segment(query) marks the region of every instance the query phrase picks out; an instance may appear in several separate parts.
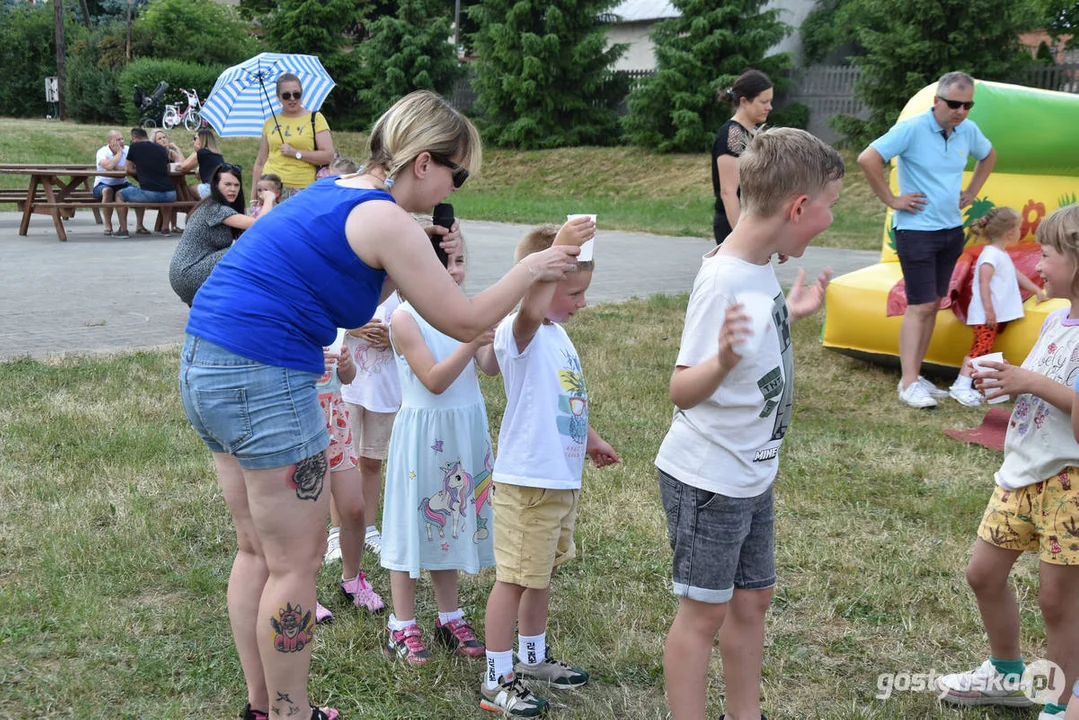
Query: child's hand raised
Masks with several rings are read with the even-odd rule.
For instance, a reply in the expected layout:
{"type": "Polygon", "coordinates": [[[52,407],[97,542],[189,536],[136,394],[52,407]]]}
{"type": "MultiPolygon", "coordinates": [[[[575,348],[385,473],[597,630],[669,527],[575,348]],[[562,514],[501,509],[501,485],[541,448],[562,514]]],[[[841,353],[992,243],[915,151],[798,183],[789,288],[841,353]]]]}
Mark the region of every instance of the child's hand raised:
{"type": "Polygon", "coordinates": [[[553,246],[579,246],[594,237],[596,226],[595,222],[590,216],[580,216],[566,222],[559,230],[553,242],[553,246]]]}
{"type": "Polygon", "coordinates": [[[751,319],[745,312],[742,303],[735,303],[727,307],[723,325],[720,330],[718,359],[722,367],[729,370],[735,366],[741,360],[741,356],[733,350],[734,346],[740,345],[752,332],[751,325],[751,319]]]}
{"type": "Polygon", "coordinates": [[[813,285],[805,286],[806,271],[801,267],[787,297],[787,303],[792,321],[812,315],[818,311],[824,302],[826,289],[832,273],[830,268],[824,270],[813,285]]]}

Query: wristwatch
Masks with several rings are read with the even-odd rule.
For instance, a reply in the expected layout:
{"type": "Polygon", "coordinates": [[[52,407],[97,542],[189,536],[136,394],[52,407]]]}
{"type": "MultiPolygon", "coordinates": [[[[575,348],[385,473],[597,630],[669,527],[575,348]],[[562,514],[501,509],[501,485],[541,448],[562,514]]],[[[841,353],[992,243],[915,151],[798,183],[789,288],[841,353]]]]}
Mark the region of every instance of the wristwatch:
{"type": "Polygon", "coordinates": [[[297,151],[295,154],[295,158],[298,160],[302,160],[302,151],[297,151]]]}

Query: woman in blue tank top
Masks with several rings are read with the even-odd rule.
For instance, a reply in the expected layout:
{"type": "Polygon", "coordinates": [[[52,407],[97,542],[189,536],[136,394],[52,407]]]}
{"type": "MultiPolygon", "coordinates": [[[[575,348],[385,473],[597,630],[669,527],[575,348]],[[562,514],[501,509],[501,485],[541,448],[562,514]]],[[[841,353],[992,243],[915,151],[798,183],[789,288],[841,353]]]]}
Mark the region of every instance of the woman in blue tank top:
{"type": "MultiPolygon", "coordinates": [[[[315,385],[325,369],[322,347],[332,344],[338,327],[355,328],[367,323],[381,299],[398,287],[435,329],[467,343],[509,313],[534,281],[555,281],[574,266],[577,250],[557,247],[526,257],[493,286],[470,300],[455,284],[437,258],[426,233],[409,214],[429,212],[480,167],[480,139],[471,122],[433,92],[421,91],[402,98],[376,122],[369,139],[369,157],[364,173],[318,181],[251,227],[217,266],[194,298],[181,360],[180,384],[185,413],[213,454],[217,475],[237,531],[238,551],[229,581],[228,604],[234,639],[248,688],[247,720],[263,719],[272,707],[283,715],[332,720],[338,711],[308,706],[307,685],[314,625],[315,583],[325,543],[329,496],[328,439],[315,385]]],[[[426,232],[445,235],[443,247],[453,253],[461,241],[455,226],[451,233],[435,226],[426,232]]]]}

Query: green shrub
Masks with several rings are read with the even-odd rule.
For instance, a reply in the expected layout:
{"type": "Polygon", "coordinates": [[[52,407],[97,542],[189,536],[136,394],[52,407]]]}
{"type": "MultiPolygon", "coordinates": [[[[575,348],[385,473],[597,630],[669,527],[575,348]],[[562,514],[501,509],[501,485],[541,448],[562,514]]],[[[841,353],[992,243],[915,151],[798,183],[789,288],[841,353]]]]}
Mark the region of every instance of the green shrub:
{"type": "Polygon", "coordinates": [[[172,59],[214,65],[218,64],[231,65],[241,62],[261,51],[261,43],[250,34],[251,26],[232,7],[212,0],[152,0],[135,23],[145,43],[138,48],[138,54],[161,59],[172,59]]]}
{"type": "Polygon", "coordinates": [[[88,35],[76,42],[68,44],[69,52],[67,66],[67,109],[69,118],[79,122],[112,124],[124,122],[125,116],[121,101],[120,75],[126,64],[126,29],[123,21],[97,27],[88,35]]]}
{"type": "MultiPolygon", "coordinates": [[[[4,76],[0,84],[0,116],[42,117],[51,111],[45,100],[45,77],[56,75],[56,60],[53,9],[51,5],[8,4],[4,3],[0,5],[0,65],[4,76]]],[[[65,41],[70,43],[80,38],[85,31],[68,13],[65,23],[65,41]]],[[[72,68],[69,61],[68,72],[72,68]]]]}
{"type": "Polygon", "coordinates": [[[133,85],[138,84],[149,94],[161,80],[168,82],[169,88],[165,96],[165,104],[181,103],[181,111],[186,105],[186,97],[180,92],[180,88],[195,89],[198,93],[200,100],[205,101],[217,78],[226,66],[222,65],[200,65],[195,63],[175,60],[162,60],[141,58],[129,63],[119,76],[119,91],[124,118],[131,124],[136,124],[140,118],[140,114],[134,104],[133,95],[133,85]]]}
{"type": "Polygon", "coordinates": [[[808,128],[810,117],[810,109],[807,105],[797,102],[787,104],[778,110],[774,110],[768,115],[767,125],[778,127],[788,127],[802,129],[804,130],[808,128]]]}

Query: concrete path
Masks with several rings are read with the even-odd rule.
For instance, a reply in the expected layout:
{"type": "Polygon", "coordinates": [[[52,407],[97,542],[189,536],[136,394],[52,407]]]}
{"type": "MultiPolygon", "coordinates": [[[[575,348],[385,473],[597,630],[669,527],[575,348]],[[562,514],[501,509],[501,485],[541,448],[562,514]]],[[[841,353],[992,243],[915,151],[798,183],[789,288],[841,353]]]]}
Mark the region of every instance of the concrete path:
{"type": "MultiPolygon", "coordinates": [[[[91,213],[80,213],[67,222],[68,242],[59,242],[48,216],[33,216],[27,237],[18,236],[19,214],[6,212],[0,216],[0,362],[22,356],[40,357],[60,353],[103,352],[156,347],[181,342],[188,309],[174,294],[168,282],[168,266],[178,238],[156,235],[119,241],[103,236],[91,213]]],[[[711,240],[600,230],[596,245],[597,271],[587,298],[592,305],[659,293],[676,294],[689,292],[703,254],[713,246],[711,240]]],[[[470,269],[465,289],[472,294],[490,285],[511,266],[514,246],[529,226],[463,220],[470,269]]],[[[813,277],[827,266],[838,275],[877,262],[878,252],[809,248],[803,258],[776,267],[782,285],[790,285],[799,266],[813,277]]]]}

